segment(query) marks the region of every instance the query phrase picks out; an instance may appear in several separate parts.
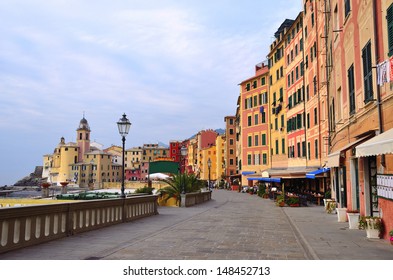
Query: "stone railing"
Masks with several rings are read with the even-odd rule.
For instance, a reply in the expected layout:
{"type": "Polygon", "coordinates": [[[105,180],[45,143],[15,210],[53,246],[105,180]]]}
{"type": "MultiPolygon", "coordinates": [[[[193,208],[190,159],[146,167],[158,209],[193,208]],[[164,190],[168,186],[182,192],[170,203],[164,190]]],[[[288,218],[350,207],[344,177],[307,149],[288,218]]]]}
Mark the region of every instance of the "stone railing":
{"type": "Polygon", "coordinates": [[[0,253],[33,245],[100,228],[158,214],[157,207],[157,196],[153,195],[141,196],[123,199],[107,199],[57,204],[6,208],[0,208],[0,253]]]}
{"type": "Polygon", "coordinates": [[[181,203],[182,203],[181,207],[189,207],[194,205],[203,203],[207,201],[211,200],[211,196],[212,192],[210,191],[206,191],[202,192],[197,192],[182,194],[181,197],[182,195],[181,203]]]}

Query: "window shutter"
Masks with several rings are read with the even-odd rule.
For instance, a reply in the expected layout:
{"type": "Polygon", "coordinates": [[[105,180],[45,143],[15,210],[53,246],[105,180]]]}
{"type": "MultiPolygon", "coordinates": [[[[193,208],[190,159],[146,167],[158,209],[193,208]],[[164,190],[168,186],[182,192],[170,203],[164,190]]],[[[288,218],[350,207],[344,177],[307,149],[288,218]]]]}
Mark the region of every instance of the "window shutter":
{"type": "Polygon", "coordinates": [[[388,37],[388,43],[389,51],[388,55],[390,56],[393,55],[393,4],[389,6],[389,7],[387,10],[387,14],[386,19],[387,19],[388,37]]]}

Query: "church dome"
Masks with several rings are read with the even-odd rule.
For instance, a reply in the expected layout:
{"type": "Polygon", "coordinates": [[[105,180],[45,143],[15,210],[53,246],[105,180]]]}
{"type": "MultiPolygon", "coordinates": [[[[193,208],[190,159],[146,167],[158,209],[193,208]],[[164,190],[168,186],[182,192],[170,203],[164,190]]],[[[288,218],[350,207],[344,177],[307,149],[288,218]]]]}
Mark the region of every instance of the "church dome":
{"type": "Polygon", "coordinates": [[[90,131],[90,128],[87,120],[83,117],[80,121],[80,122],[79,126],[77,130],[86,130],[90,131]]]}

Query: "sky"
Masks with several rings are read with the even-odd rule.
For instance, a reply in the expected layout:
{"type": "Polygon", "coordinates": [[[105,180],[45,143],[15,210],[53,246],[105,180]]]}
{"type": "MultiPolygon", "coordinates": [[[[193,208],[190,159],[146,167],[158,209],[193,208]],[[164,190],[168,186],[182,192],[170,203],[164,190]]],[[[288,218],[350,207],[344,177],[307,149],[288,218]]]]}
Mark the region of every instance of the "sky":
{"type": "Polygon", "coordinates": [[[235,114],[240,82],[255,75],[255,65],[265,60],[277,29],[286,18],[295,19],[302,8],[302,0],[242,0],[153,0],[1,0],[0,8],[0,185],[10,185],[34,171],[35,166],[41,166],[43,155],[51,154],[63,136],[66,142],[76,142],[76,129],[84,115],[91,127],[91,139],[107,147],[122,144],[116,123],[125,112],[132,125],[126,140],[126,148],[161,142],[168,144],[172,140],[184,140],[201,130],[224,128],[224,117],[235,114]]]}

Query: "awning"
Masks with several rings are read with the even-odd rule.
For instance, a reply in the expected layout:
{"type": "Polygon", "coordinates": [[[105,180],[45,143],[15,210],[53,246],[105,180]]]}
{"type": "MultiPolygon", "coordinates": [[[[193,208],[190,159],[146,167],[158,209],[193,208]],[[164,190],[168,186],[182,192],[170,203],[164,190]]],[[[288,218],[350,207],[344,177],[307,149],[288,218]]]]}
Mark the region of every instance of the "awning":
{"type": "Polygon", "coordinates": [[[253,180],[267,182],[271,183],[274,182],[279,183],[281,182],[281,178],[277,178],[261,177],[250,177],[246,179],[249,180],[253,180]]]}
{"type": "Polygon", "coordinates": [[[328,159],[326,165],[328,167],[339,167],[340,163],[340,158],[341,152],[344,152],[357,144],[362,141],[363,141],[371,136],[367,135],[356,140],[340,148],[336,151],[328,155],[328,159]]]}
{"type": "Polygon", "coordinates": [[[253,171],[244,171],[243,170],[242,175],[249,175],[254,174],[257,172],[253,171]]]}
{"type": "Polygon", "coordinates": [[[306,174],[306,178],[313,179],[315,179],[317,175],[331,171],[330,170],[330,168],[320,168],[322,169],[318,169],[313,171],[306,174]]]}
{"type": "Polygon", "coordinates": [[[328,157],[326,165],[327,166],[331,168],[332,167],[338,167],[340,164],[340,151],[338,151],[328,155],[328,157]]]}
{"type": "Polygon", "coordinates": [[[363,143],[356,147],[356,156],[359,157],[363,157],[379,155],[384,154],[392,154],[393,152],[393,129],[391,129],[378,135],[363,143]]]}

